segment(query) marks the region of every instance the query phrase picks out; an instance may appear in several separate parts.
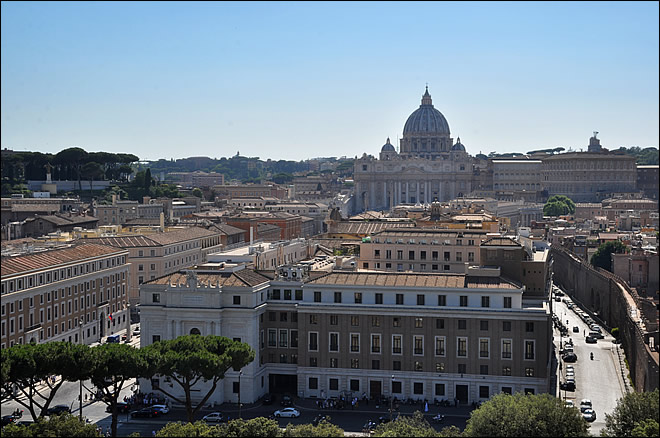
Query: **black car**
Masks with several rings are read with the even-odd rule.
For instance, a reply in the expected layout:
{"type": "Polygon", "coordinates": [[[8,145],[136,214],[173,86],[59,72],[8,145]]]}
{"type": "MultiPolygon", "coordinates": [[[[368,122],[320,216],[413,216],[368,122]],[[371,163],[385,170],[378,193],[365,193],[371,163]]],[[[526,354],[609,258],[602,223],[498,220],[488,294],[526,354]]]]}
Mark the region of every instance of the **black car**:
{"type": "Polygon", "coordinates": [[[562,390],[571,391],[575,391],[575,382],[573,381],[567,381],[569,382],[564,382],[560,383],[560,389],[562,390]]]}
{"type": "Polygon", "coordinates": [[[11,415],[2,416],[1,421],[1,426],[3,427],[10,424],[15,424],[18,418],[14,415],[13,414],[11,415]]]}
{"type": "Polygon", "coordinates": [[[280,400],[280,405],[284,407],[289,407],[293,404],[291,396],[287,395],[283,395],[282,398],[281,402],[280,400]]]}
{"type": "Polygon", "coordinates": [[[262,403],[265,405],[269,405],[273,403],[275,399],[275,396],[269,393],[266,393],[262,398],[262,403]]]}
{"type": "Polygon", "coordinates": [[[588,343],[593,343],[593,344],[597,343],[597,338],[592,336],[588,336],[585,338],[585,342],[588,343]]]}
{"type": "Polygon", "coordinates": [[[71,411],[70,407],[66,405],[61,404],[50,408],[47,410],[46,414],[50,416],[51,415],[56,415],[61,414],[65,412],[67,413],[71,413],[71,411]]]}
{"type": "Polygon", "coordinates": [[[159,416],[159,412],[155,409],[151,408],[147,407],[149,408],[145,408],[135,411],[131,412],[130,416],[134,418],[141,417],[146,417],[150,418],[159,416]]]}
{"type": "MultiPolygon", "coordinates": [[[[123,402],[118,402],[117,405],[117,411],[120,413],[126,413],[130,411],[131,407],[131,405],[127,403],[123,402]]],[[[112,412],[112,408],[109,404],[106,409],[106,412],[110,413],[112,412]]]]}
{"type": "Polygon", "coordinates": [[[318,415],[313,419],[312,423],[315,427],[316,426],[323,421],[329,421],[329,417],[325,415],[318,415]]]}
{"type": "Polygon", "coordinates": [[[563,356],[563,358],[564,362],[568,362],[568,363],[577,361],[577,355],[574,353],[568,353],[563,356]]]}

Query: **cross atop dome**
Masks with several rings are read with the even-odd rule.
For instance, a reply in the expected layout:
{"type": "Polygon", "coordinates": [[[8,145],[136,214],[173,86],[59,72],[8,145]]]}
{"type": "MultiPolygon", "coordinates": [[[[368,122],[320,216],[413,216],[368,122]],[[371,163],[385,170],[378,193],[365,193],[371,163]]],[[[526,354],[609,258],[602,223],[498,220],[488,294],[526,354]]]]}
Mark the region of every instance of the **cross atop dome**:
{"type": "Polygon", "coordinates": [[[422,98],[422,105],[432,105],[432,101],[431,96],[428,91],[428,85],[426,85],[426,89],[424,94],[422,98]]]}

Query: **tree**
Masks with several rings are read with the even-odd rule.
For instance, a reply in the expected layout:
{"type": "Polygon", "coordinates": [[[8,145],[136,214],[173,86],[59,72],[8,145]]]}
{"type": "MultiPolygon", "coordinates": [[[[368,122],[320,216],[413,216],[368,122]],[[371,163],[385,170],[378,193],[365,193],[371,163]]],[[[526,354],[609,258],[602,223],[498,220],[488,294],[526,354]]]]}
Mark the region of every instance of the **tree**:
{"type": "Polygon", "coordinates": [[[344,437],[344,430],[338,426],[324,420],[317,425],[307,424],[302,424],[296,425],[288,424],[286,428],[283,432],[283,437],[344,437]]]}
{"type": "Polygon", "coordinates": [[[575,203],[569,198],[563,195],[555,195],[550,197],[544,206],[543,210],[544,216],[557,216],[575,213],[575,203]]]}
{"type": "Polygon", "coordinates": [[[194,188],[192,191],[192,195],[203,199],[203,193],[201,189],[199,188],[194,188]]]}
{"type": "Polygon", "coordinates": [[[103,166],[96,162],[88,162],[82,166],[81,172],[84,178],[88,179],[90,183],[90,195],[92,194],[93,188],[93,182],[96,178],[98,180],[103,178],[104,174],[103,166]]]}
{"type": "Polygon", "coordinates": [[[2,387],[3,396],[10,397],[29,411],[35,421],[40,416],[44,416],[51,403],[64,381],[73,381],[84,380],[88,378],[92,368],[92,361],[88,346],[66,342],[53,342],[38,344],[32,343],[15,345],[3,351],[2,358],[2,371],[7,377],[3,376],[2,387]],[[61,379],[53,384],[48,378],[52,375],[61,375],[61,379]],[[40,381],[46,381],[46,389],[37,389],[40,381]],[[15,386],[18,390],[15,396],[13,390],[15,386]]]}
{"type": "Polygon", "coordinates": [[[150,168],[147,168],[146,172],[145,170],[144,183],[144,188],[148,191],[152,184],[152,179],[151,172],[150,168]]]}
{"type": "Polygon", "coordinates": [[[593,266],[600,267],[609,271],[612,271],[611,253],[624,254],[627,252],[627,247],[622,242],[617,240],[618,241],[611,241],[601,244],[594,254],[592,256],[590,261],[593,266]]]}
{"type": "Polygon", "coordinates": [[[378,437],[434,437],[439,436],[438,432],[425,420],[421,412],[417,411],[411,416],[400,416],[394,421],[382,424],[376,427],[373,436],[378,437]]]}
{"type": "Polygon", "coordinates": [[[13,424],[6,426],[2,429],[2,435],[4,438],[13,437],[99,437],[103,436],[98,432],[95,424],[86,424],[77,417],[67,413],[52,416],[49,418],[40,418],[34,423],[26,426],[13,424]]]}
{"type": "Polygon", "coordinates": [[[70,169],[73,169],[77,177],[79,188],[82,192],[81,181],[81,170],[83,165],[87,160],[88,153],[83,149],[76,147],[72,147],[61,151],[55,155],[54,160],[57,164],[66,166],[70,169]]]}
{"type": "Polygon", "coordinates": [[[548,394],[531,395],[519,393],[512,395],[502,393],[491,398],[472,413],[464,432],[464,436],[517,437],[537,437],[558,436],[565,437],[588,436],[587,430],[588,426],[578,409],[566,406],[563,400],[554,397],[548,394]]]}
{"type": "Polygon", "coordinates": [[[220,431],[223,437],[261,437],[265,438],[270,437],[276,437],[280,436],[280,430],[279,425],[276,421],[262,417],[258,417],[256,418],[247,420],[239,419],[231,420],[226,424],[219,427],[220,431]]]}
{"type": "Polygon", "coordinates": [[[657,435],[658,426],[657,422],[659,415],[659,390],[656,388],[653,392],[633,393],[626,394],[623,398],[618,400],[616,408],[612,414],[605,414],[606,420],[606,426],[601,432],[601,436],[611,436],[622,437],[639,436],[650,431],[655,430],[657,435]],[[647,420],[652,420],[657,423],[655,425],[647,420]]]}
{"type": "Polygon", "coordinates": [[[221,430],[219,426],[211,426],[202,421],[198,421],[194,423],[170,422],[168,423],[156,433],[156,437],[162,438],[174,437],[172,438],[181,437],[221,437],[227,435],[222,435],[221,430]]]}
{"type": "Polygon", "coordinates": [[[131,379],[141,377],[152,377],[153,373],[153,351],[148,349],[138,349],[126,344],[106,343],[92,348],[93,364],[91,375],[91,382],[103,392],[102,400],[111,407],[112,417],[111,426],[112,436],[116,436],[118,411],[117,404],[120,393],[126,383],[131,379]]]}
{"type": "Polygon", "coordinates": [[[154,388],[180,403],[185,405],[188,421],[192,423],[194,416],[206,402],[215,390],[219,381],[224,378],[225,372],[232,368],[237,371],[254,360],[255,354],[252,348],[248,344],[231,340],[225,337],[216,336],[184,335],[172,340],[159,341],[147,347],[155,352],[153,359],[155,366],[155,373],[169,377],[174,382],[181,386],[185,394],[183,398],[175,396],[161,387],[154,388]],[[211,382],[211,386],[197,406],[193,407],[191,389],[202,380],[211,382]]]}

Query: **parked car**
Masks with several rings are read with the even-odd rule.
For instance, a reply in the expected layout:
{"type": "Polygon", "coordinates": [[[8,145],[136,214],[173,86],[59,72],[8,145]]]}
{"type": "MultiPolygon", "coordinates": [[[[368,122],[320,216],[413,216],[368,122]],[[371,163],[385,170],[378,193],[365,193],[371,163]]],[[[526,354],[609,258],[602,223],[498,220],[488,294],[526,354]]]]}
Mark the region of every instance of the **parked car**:
{"type": "Polygon", "coordinates": [[[150,406],[150,408],[151,408],[158,411],[159,413],[163,415],[169,413],[170,410],[168,406],[159,404],[155,405],[150,406]]]}
{"type": "Polygon", "coordinates": [[[227,422],[229,419],[229,417],[225,417],[221,412],[214,412],[212,413],[207,415],[202,418],[202,421],[209,423],[216,423],[227,422]]]}
{"type": "Polygon", "coordinates": [[[564,363],[565,362],[569,362],[569,363],[578,361],[577,360],[577,355],[574,353],[568,353],[563,356],[564,363]]]}
{"type": "Polygon", "coordinates": [[[300,416],[300,412],[294,408],[290,407],[288,407],[283,409],[275,411],[274,413],[275,417],[279,418],[282,417],[291,417],[296,418],[300,416]]]}
{"type": "Polygon", "coordinates": [[[592,331],[587,335],[593,337],[597,339],[604,339],[604,335],[599,331],[592,331]]]}
{"type": "Polygon", "coordinates": [[[590,335],[585,338],[585,342],[588,343],[594,344],[597,343],[597,338],[593,336],[590,335]]]}
{"type": "MultiPolygon", "coordinates": [[[[131,405],[127,403],[123,402],[118,402],[117,405],[117,411],[120,413],[126,413],[130,411],[131,407],[131,405]]],[[[112,408],[109,404],[106,408],[106,412],[110,413],[112,412],[112,408]]]]}
{"type": "Polygon", "coordinates": [[[139,410],[131,412],[130,416],[134,418],[141,417],[146,417],[151,418],[156,417],[160,414],[159,413],[158,411],[149,407],[145,408],[143,408],[139,410]]]}
{"type": "Polygon", "coordinates": [[[137,336],[140,335],[140,328],[138,325],[133,331],[133,335],[137,336]]]}
{"type": "Polygon", "coordinates": [[[565,406],[568,407],[575,407],[573,401],[571,400],[566,400],[565,402],[565,406]]]}
{"type": "Polygon", "coordinates": [[[579,327],[577,326],[573,326],[572,331],[575,333],[579,333],[579,327]]]}
{"type": "Polygon", "coordinates": [[[275,399],[275,396],[269,393],[266,393],[262,398],[262,403],[265,405],[269,405],[273,403],[275,399]]]}
{"type": "Polygon", "coordinates": [[[580,407],[582,412],[583,412],[587,409],[591,409],[593,408],[591,400],[587,399],[582,399],[580,402],[580,407]]]}
{"type": "Polygon", "coordinates": [[[588,409],[582,412],[582,414],[584,419],[589,422],[592,422],[596,420],[596,414],[594,410],[592,409],[588,409]]]}
{"type": "Polygon", "coordinates": [[[560,383],[560,389],[562,390],[571,391],[575,391],[575,382],[573,381],[566,381],[568,382],[564,382],[560,383]]]}
{"type": "Polygon", "coordinates": [[[573,370],[569,371],[566,371],[566,378],[570,378],[570,377],[574,378],[575,376],[575,374],[573,370]]]}
{"type": "Polygon", "coordinates": [[[285,394],[284,396],[283,394],[281,401],[280,400],[280,405],[284,407],[289,407],[293,404],[291,396],[285,394]]]}
{"type": "Polygon", "coordinates": [[[70,413],[71,413],[71,409],[68,405],[60,404],[49,408],[46,413],[48,415],[57,415],[65,412],[70,413]]]}

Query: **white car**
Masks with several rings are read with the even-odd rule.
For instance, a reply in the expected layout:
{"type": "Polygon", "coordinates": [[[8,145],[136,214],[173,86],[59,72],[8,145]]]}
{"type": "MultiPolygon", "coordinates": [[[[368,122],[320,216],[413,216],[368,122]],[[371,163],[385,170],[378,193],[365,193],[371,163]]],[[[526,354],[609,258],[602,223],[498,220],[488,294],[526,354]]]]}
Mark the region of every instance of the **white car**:
{"type": "Polygon", "coordinates": [[[588,399],[582,399],[580,403],[580,408],[582,412],[584,412],[589,409],[593,409],[592,402],[588,399]]]}
{"type": "Polygon", "coordinates": [[[574,407],[574,404],[572,400],[566,400],[565,403],[566,407],[574,407]]]}
{"type": "Polygon", "coordinates": [[[168,406],[160,404],[158,405],[153,405],[149,407],[159,411],[159,413],[164,415],[165,414],[169,413],[170,410],[168,406]]]}
{"type": "Polygon", "coordinates": [[[288,407],[274,412],[274,416],[279,418],[280,417],[292,417],[296,418],[300,416],[300,412],[294,408],[290,407],[288,407]]]}
{"type": "Polygon", "coordinates": [[[203,421],[210,423],[215,423],[226,422],[228,419],[222,413],[218,412],[214,412],[212,413],[207,415],[202,418],[202,422],[203,421]]]}

